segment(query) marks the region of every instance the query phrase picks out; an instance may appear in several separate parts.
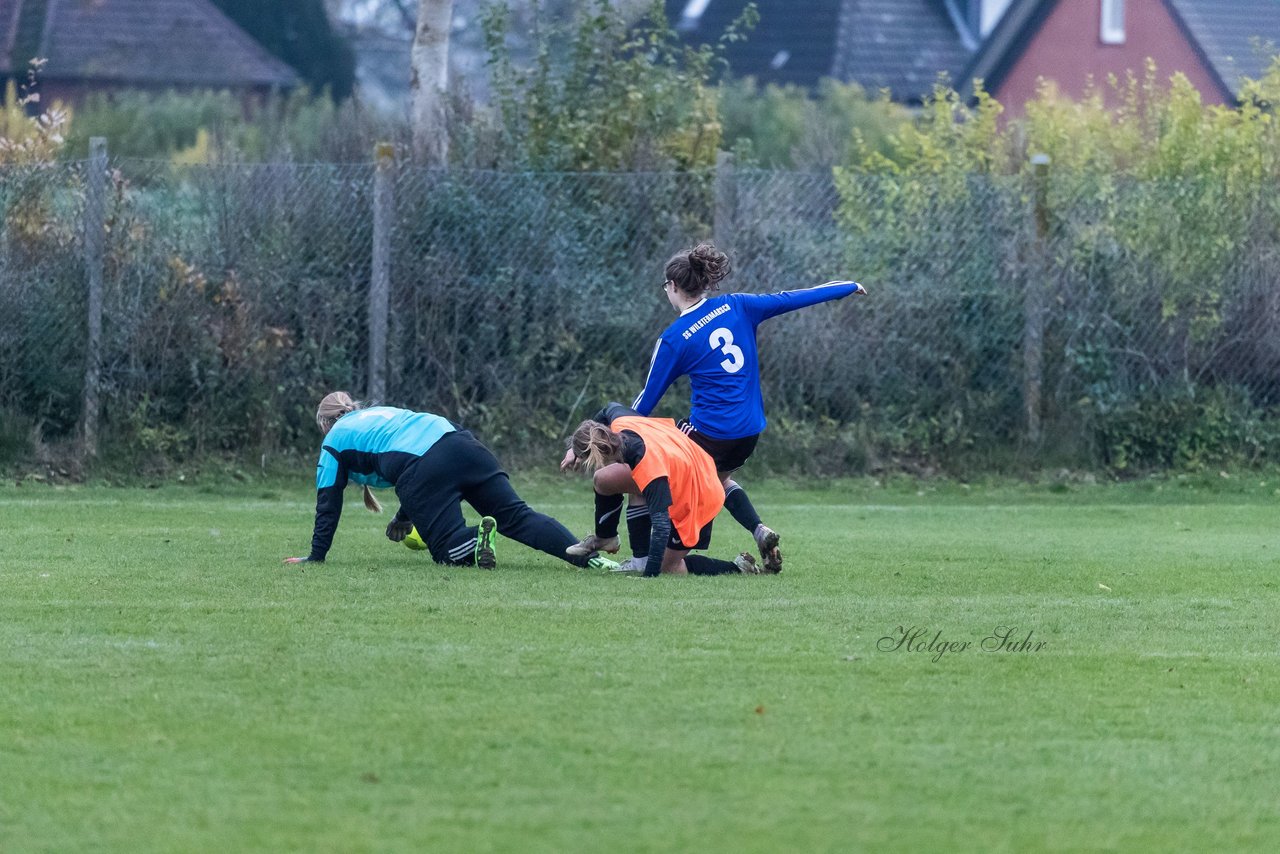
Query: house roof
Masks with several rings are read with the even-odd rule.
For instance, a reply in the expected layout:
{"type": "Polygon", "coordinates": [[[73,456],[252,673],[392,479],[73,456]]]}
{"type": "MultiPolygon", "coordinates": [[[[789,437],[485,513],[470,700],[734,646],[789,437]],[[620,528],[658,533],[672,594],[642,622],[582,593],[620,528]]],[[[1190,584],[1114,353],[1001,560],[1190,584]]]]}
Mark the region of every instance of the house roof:
{"type": "MultiPolygon", "coordinates": [[[[1280,0],[1162,0],[1181,26],[1193,48],[1199,52],[1210,72],[1216,76],[1224,91],[1234,96],[1239,93],[1242,77],[1259,78],[1280,46],[1280,0]],[[1262,49],[1269,43],[1270,50],[1262,49]]],[[[994,89],[1016,61],[1059,0],[1013,0],[1006,13],[961,73],[960,92],[971,96],[975,77],[981,79],[989,90],[994,89]]]]}
{"type": "Polygon", "coordinates": [[[858,83],[869,91],[887,90],[894,101],[919,102],[931,93],[940,73],[945,73],[953,85],[973,50],[966,49],[955,21],[947,12],[946,4],[936,0],[846,0],[840,14],[840,51],[836,57],[835,77],[858,83]]]}
{"type": "Polygon", "coordinates": [[[869,91],[888,90],[893,100],[901,102],[920,102],[931,93],[940,73],[945,73],[953,85],[973,53],[963,42],[960,29],[940,0],[844,0],[840,18],[839,50],[832,70],[838,79],[857,82],[869,91]]]}
{"type": "Polygon", "coordinates": [[[1238,96],[1243,78],[1259,79],[1265,73],[1274,55],[1280,51],[1280,0],[1164,0],[1227,91],[1238,96]]]}
{"type": "Polygon", "coordinates": [[[21,74],[33,56],[48,60],[40,76],[47,80],[89,80],[124,85],[166,85],[216,87],[270,86],[286,87],[298,84],[298,75],[287,65],[274,57],[207,0],[0,0],[0,74],[21,74]]]}
{"type": "MultiPolygon", "coordinates": [[[[964,43],[961,27],[948,13],[946,0],[756,0],[761,21],[745,42],[730,45],[725,53],[733,73],[740,77],[751,76],[763,83],[791,83],[811,88],[824,76],[857,83],[872,92],[887,90],[895,101],[918,102],[930,93],[941,71],[954,81],[972,53],[964,43]]],[[[748,0],[666,0],[667,14],[688,41],[712,44],[745,6],[748,0]],[[695,19],[684,14],[689,11],[698,13],[695,19]]]]}
{"type": "Polygon", "coordinates": [[[987,91],[992,91],[1004,77],[1051,11],[1057,0],[1013,0],[998,23],[963,69],[957,82],[957,90],[966,97],[973,96],[975,79],[982,80],[987,91]]]}
{"type": "MultiPolygon", "coordinates": [[[[832,62],[836,49],[840,0],[754,0],[760,15],[759,25],[747,34],[746,40],[729,45],[725,51],[731,72],[738,77],[752,76],[762,83],[792,84],[809,87],[815,85],[820,78],[832,76],[832,62]]],[[[751,0],[665,0],[668,16],[685,40],[699,44],[716,42],[733,20],[739,16],[751,0]],[[685,16],[686,10],[699,12],[696,17],[685,16]]]]}

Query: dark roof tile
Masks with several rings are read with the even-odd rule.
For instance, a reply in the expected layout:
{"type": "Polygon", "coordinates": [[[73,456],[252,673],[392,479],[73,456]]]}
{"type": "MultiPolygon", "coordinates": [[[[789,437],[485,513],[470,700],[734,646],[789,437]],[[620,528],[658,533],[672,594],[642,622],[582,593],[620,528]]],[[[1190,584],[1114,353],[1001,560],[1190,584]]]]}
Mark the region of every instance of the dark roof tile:
{"type": "Polygon", "coordinates": [[[1233,94],[1238,94],[1242,77],[1256,79],[1262,76],[1280,47],[1280,0],[1166,0],[1221,80],[1233,94]]]}
{"type": "Polygon", "coordinates": [[[957,28],[947,13],[944,4],[935,0],[845,0],[840,25],[840,51],[834,65],[837,78],[857,82],[871,91],[887,89],[895,101],[918,102],[930,93],[940,73],[945,73],[954,85],[959,73],[969,60],[971,53],[964,46],[957,28]]]}
{"type": "Polygon", "coordinates": [[[24,33],[28,28],[26,18],[44,6],[45,21],[37,53],[48,61],[41,75],[48,80],[90,80],[120,84],[219,87],[296,85],[298,77],[290,67],[273,56],[206,0],[0,0],[0,70],[12,73],[24,68],[29,57],[15,55],[23,48],[14,44],[20,20],[24,33]]]}
{"type": "MultiPolygon", "coordinates": [[[[760,22],[744,41],[729,45],[726,54],[732,74],[737,77],[753,77],[762,83],[793,84],[812,88],[821,78],[832,76],[832,64],[836,49],[840,0],[755,0],[760,16],[760,22]]],[[[696,22],[682,21],[682,13],[689,4],[686,0],[667,0],[666,6],[670,20],[678,27],[686,40],[696,44],[716,42],[731,22],[741,14],[749,0],[710,0],[696,22]]]]}
{"type": "MultiPolygon", "coordinates": [[[[971,57],[942,0],[757,0],[762,20],[744,44],[730,46],[727,56],[735,76],[752,76],[763,82],[792,83],[812,88],[824,76],[857,83],[873,93],[887,88],[894,100],[916,102],[929,94],[941,71],[954,79],[971,57]],[[778,68],[774,63],[784,55],[788,60],[778,68]]],[[[713,43],[746,4],[746,0],[709,0],[695,26],[684,28],[687,40],[713,43]]],[[[678,27],[689,0],[667,0],[667,12],[678,27]]]]}

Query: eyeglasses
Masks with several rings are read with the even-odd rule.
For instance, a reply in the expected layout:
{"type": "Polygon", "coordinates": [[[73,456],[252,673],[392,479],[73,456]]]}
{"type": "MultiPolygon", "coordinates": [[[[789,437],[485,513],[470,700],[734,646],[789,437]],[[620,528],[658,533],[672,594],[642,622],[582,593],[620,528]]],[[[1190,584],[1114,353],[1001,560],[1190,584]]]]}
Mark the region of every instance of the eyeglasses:
{"type": "Polygon", "coordinates": [[[665,291],[668,285],[674,284],[670,279],[665,279],[661,285],[661,289],[665,291]]]}

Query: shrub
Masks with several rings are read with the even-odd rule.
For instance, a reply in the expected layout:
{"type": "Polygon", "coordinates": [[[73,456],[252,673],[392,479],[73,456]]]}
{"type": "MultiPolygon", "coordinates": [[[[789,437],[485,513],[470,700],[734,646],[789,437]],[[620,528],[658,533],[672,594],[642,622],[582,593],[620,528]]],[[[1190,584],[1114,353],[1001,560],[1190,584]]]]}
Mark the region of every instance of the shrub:
{"type": "MultiPolygon", "coordinates": [[[[637,24],[607,0],[581,0],[576,24],[569,30],[551,25],[534,33],[534,58],[530,68],[518,68],[506,47],[510,10],[504,2],[488,7],[483,20],[494,99],[493,162],[472,165],[549,171],[689,169],[714,164],[722,133],[712,81],[718,56],[714,47],[684,48],[668,22],[662,1],[655,0],[637,24]]],[[[750,4],[723,39],[735,39],[758,18],[750,4]]],[[[465,147],[474,152],[482,147],[472,144],[465,147]]]]}
{"type": "Polygon", "coordinates": [[[356,98],[337,102],[300,89],[286,95],[271,95],[251,104],[226,91],[168,92],[161,93],[129,92],[89,95],[77,111],[74,132],[68,135],[67,156],[82,157],[90,137],[106,137],[113,157],[166,160],[176,155],[186,162],[236,161],[367,162],[378,141],[404,141],[406,134],[405,122],[378,115],[364,108],[356,98]],[[203,150],[204,157],[191,158],[192,148],[203,150]],[[209,142],[200,146],[202,133],[209,142]]]}
{"type": "MultiPolygon", "coordinates": [[[[1215,440],[1242,439],[1280,389],[1280,382],[1254,370],[1257,356],[1280,361],[1273,352],[1250,344],[1280,336],[1280,316],[1268,309],[1269,247],[1280,232],[1280,138],[1268,109],[1280,89],[1280,62],[1262,80],[1248,84],[1241,108],[1207,107],[1181,74],[1162,82],[1151,64],[1143,76],[1102,83],[1079,102],[1060,98],[1046,84],[1020,124],[1002,125],[1000,105],[980,90],[972,108],[940,86],[915,123],[891,135],[884,151],[862,144],[836,175],[850,267],[890,288],[883,295],[892,316],[874,331],[896,344],[886,372],[908,396],[879,393],[907,424],[964,424],[959,437],[936,434],[923,444],[947,455],[955,439],[973,445],[1016,439],[1022,428],[1028,296],[1042,291],[1047,299],[1043,344],[1044,417],[1055,432],[1091,431],[1104,464],[1114,467],[1200,464],[1215,440]],[[1041,191],[1028,163],[1027,152],[1050,155],[1049,178],[1041,191]],[[1106,108],[1103,86],[1113,87],[1123,105],[1117,111],[1106,108]],[[908,324],[929,334],[909,334],[908,324]]],[[[1229,458],[1254,459],[1260,451],[1236,455],[1220,448],[1229,458]]],[[[1050,436],[1052,446],[1067,447],[1067,436],[1050,436]]]]}
{"type": "Polygon", "coordinates": [[[822,80],[815,96],[800,87],[770,84],[762,88],[749,78],[724,82],[719,89],[719,113],[723,126],[724,147],[735,152],[739,165],[773,169],[825,169],[848,161],[856,144],[873,151],[887,153],[889,137],[911,119],[907,110],[884,99],[869,100],[859,85],[822,80]]]}

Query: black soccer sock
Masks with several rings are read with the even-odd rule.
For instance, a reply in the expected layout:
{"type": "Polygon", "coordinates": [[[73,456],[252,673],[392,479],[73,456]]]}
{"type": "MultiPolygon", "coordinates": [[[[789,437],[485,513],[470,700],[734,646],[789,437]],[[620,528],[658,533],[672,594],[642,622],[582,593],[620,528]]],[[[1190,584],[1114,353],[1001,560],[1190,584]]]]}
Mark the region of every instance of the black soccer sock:
{"type": "Polygon", "coordinates": [[[685,563],[690,575],[708,575],[735,574],[739,573],[739,569],[733,562],[700,555],[690,555],[685,556],[685,563]]]}
{"type": "Polygon", "coordinates": [[[735,483],[726,491],[724,506],[738,523],[754,536],[755,529],[763,522],[744,489],[739,485],[735,483]]]}
{"type": "Polygon", "coordinates": [[[603,495],[595,492],[595,535],[600,538],[609,539],[618,536],[619,518],[624,500],[624,495],[603,495]]]}
{"type": "Polygon", "coordinates": [[[626,519],[632,555],[641,558],[647,557],[650,545],[651,527],[651,518],[646,504],[628,506],[626,512],[626,519]]]}

